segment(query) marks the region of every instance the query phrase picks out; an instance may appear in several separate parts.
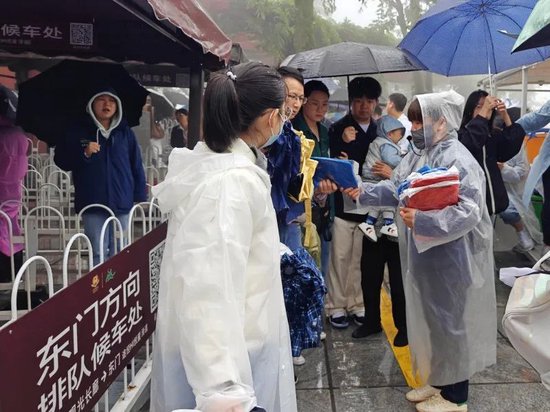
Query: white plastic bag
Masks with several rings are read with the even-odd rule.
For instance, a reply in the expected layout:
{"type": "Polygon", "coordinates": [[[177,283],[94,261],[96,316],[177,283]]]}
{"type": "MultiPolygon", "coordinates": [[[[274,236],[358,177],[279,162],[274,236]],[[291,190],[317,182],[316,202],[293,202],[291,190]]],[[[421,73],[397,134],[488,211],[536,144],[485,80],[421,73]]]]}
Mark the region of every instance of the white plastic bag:
{"type": "MultiPolygon", "coordinates": [[[[540,374],[543,385],[550,391],[550,343],[550,296],[550,275],[545,273],[537,273],[520,277],[516,279],[509,297],[502,323],[507,336],[513,346],[540,374]]],[[[550,257],[550,251],[533,267],[533,271],[540,271],[540,264],[550,257]]]]}

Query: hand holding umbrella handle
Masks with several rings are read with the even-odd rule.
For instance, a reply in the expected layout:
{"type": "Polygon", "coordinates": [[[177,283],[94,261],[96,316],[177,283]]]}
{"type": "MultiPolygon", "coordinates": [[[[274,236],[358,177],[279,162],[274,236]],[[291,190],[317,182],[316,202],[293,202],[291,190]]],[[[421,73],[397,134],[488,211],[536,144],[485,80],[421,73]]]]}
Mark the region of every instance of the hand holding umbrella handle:
{"type": "Polygon", "coordinates": [[[100,151],[100,146],[98,143],[94,142],[89,142],[85,149],[84,153],[87,158],[89,158],[94,154],[100,151]]]}

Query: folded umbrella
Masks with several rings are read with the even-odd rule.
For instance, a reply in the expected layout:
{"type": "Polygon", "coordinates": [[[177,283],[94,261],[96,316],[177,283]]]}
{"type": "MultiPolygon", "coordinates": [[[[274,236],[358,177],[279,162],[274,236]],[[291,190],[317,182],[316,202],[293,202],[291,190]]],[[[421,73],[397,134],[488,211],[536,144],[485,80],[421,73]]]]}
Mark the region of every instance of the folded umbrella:
{"type": "Polygon", "coordinates": [[[86,107],[89,100],[97,92],[108,89],[114,89],[122,103],[123,116],[131,127],[138,124],[148,91],[144,88],[120,65],[116,64],[66,60],[23,83],[19,87],[19,97],[16,123],[51,146],[55,146],[57,139],[61,137],[70,125],[80,117],[86,114],[86,107]]]}

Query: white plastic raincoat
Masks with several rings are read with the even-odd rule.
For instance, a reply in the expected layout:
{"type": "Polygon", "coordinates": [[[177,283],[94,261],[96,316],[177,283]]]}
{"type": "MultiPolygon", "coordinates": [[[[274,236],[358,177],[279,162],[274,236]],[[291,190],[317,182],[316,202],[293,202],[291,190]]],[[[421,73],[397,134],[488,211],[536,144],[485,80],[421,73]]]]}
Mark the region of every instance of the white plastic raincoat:
{"type": "Polygon", "coordinates": [[[441,210],[417,211],[413,229],[406,228],[401,218],[397,219],[407,311],[407,326],[413,369],[421,381],[433,385],[447,385],[463,381],[496,361],[496,308],[492,246],[492,227],[485,200],[485,178],[482,170],[470,153],[456,138],[462,112],[463,98],[454,91],[416,96],[422,108],[426,148],[416,154],[411,150],[393,172],[392,178],[376,184],[362,183],[361,203],[382,206],[398,206],[396,188],[412,172],[425,165],[432,167],[456,167],[460,174],[459,204],[441,210]]]}
{"type": "Polygon", "coordinates": [[[507,191],[510,202],[514,205],[522,219],[525,226],[530,235],[537,244],[542,244],[543,242],[539,221],[536,216],[532,204],[525,206],[522,201],[526,180],[530,171],[530,167],[524,144],[519,152],[513,158],[506,162],[501,170],[501,174],[507,191]]]}
{"type": "Polygon", "coordinates": [[[247,412],[259,405],[270,412],[293,412],[297,410],[296,404],[288,325],[284,306],[280,270],[279,241],[275,214],[270,197],[270,183],[268,174],[255,164],[255,155],[245,142],[238,139],[227,153],[214,153],[201,141],[193,151],[175,148],[169,158],[169,171],[165,181],[152,189],[164,214],[171,212],[161,271],[151,394],[151,412],[168,412],[181,408],[195,408],[203,412],[247,412]]]}

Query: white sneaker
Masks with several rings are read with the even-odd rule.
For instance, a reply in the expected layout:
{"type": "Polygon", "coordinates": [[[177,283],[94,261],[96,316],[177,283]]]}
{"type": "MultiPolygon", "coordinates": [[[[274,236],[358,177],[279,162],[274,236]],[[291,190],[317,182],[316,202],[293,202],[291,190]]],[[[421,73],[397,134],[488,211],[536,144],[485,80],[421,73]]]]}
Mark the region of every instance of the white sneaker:
{"type": "Polygon", "coordinates": [[[323,341],[326,339],[326,334],[323,330],[320,334],[320,340],[323,341]]]}
{"type": "Polygon", "coordinates": [[[395,223],[393,223],[389,225],[383,225],[380,231],[380,233],[390,237],[394,237],[397,238],[398,236],[398,232],[397,227],[395,223]]]}
{"type": "Polygon", "coordinates": [[[417,411],[422,412],[467,412],[467,403],[457,404],[449,401],[443,398],[440,394],[436,394],[427,400],[417,404],[416,407],[417,411]]]}
{"type": "Polygon", "coordinates": [[[306,362],[305,358],[301,355],[297,357],[293,357],[293,364],[296,366],[300,366],[305,364],[306,362]]]}
{"type": "Polygon", "coordinates": [[[376,233],[374,226],[374,225],[364,222],[360,224],[359,223],[358,227],[368,239],[376,243],[378,239],[376,233]]]}
{"type": "Polygon", "coordinates": [[[424,386],[410,391],[406,394],[406,399],[412,402],[421,402],[426,400],[430,398],[435,395],[440,393],[440,390],[429,385],[424,386]]]}

